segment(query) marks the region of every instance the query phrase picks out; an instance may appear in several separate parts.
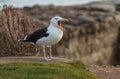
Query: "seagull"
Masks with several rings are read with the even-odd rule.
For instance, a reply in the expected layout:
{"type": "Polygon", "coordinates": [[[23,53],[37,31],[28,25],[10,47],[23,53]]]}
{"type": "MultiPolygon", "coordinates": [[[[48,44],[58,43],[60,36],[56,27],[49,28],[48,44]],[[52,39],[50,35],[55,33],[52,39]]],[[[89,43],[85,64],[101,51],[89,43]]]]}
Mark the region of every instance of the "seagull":
{"type": "Polygon", "coordinates": [[[62,21],[70,21],[68,19],[60,17],[61,16],[56,16],[52,18],[50,22],[50,25],[47,27],[45,27],[41,29],[39,29],[30,34],[26,36],[22,39],[21,39],[17,41],[24,42],[32,42],[32,44],[37,44],[35,45],[42,46],[43,47],[43,51],[44,59],[47,60],[48,58],[46,57],[46,53],[45,48],[48,47],[49,47],[49,60],[50,59],[52,59],[52,55],[51,46],[58,43],[61,39],[62,39],[63,35],[64,28],[61,24],[62,21]]]}

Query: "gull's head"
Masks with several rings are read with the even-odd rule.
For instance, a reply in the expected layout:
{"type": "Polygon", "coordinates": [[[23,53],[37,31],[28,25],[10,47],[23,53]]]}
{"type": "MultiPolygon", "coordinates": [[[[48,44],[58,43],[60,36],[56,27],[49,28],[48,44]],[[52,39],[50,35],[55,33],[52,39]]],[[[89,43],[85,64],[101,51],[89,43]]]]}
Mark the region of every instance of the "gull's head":
{"type": "Polygon", "coordinates": [[[65,29],[63,28],[61,23],[65,21],[68,21],[68,19],[60,17],[61,16],[56,16],[51,19],[51,23],[53,26],[58,28],[63,31],[65,29]]]}

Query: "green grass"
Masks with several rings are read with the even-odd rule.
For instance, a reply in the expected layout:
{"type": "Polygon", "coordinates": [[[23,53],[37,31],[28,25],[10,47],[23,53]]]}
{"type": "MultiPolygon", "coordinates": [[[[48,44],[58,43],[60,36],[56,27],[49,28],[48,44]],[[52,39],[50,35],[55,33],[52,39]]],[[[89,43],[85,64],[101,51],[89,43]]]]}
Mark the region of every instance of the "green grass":
{"type": "Polygon", "coordinates": [[[79,62],[69,63],[57,63],[53,62],[49,63],[44,63],[40,62],[42,63],[34,62],[17,62],[13,63],[5,64],[0,64],[0,79],[99,79],[99,78],[89,72],[85,70],[84,65],[79,62]]]}

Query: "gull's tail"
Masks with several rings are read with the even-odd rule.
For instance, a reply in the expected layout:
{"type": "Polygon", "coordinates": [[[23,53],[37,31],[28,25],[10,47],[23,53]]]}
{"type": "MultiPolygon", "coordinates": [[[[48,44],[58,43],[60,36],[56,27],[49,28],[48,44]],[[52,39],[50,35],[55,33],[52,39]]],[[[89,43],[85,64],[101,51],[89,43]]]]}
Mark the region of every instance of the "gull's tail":
{"type": "Polygon", "coordinates": [[[26,36],[22,39],[17,40],[20,42],[27,42],[27,38],[26,40],[27,36],[26,36]]]}

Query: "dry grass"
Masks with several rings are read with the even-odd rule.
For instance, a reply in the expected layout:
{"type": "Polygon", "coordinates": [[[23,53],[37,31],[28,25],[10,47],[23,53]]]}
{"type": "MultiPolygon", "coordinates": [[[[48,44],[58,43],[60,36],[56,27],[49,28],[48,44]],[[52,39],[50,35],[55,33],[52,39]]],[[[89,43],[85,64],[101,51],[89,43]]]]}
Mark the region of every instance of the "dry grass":
{"type": "Polygon", "coordinates": [[[0,56],[7,55],[5,56],[10,55],[35,55],[37,51],[36,49],[38,48],[35,46],[33,46],[29,44],[22,44],[18,42],[18,38],[19,39],[23,37],[33,31],[37,28],[35,23],[34,23],[33,19],[32,19],[28,16],[21,14],[23,13],[19,11],[12,7],[4,6],[2,11],[0,13],[0,23],[1,21],[0,26],[0,47],[1,53],[0,51],[0,56]]]}

